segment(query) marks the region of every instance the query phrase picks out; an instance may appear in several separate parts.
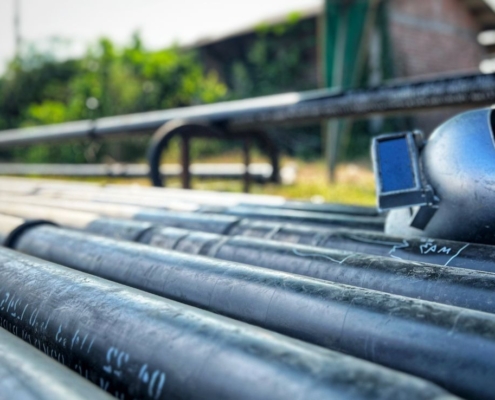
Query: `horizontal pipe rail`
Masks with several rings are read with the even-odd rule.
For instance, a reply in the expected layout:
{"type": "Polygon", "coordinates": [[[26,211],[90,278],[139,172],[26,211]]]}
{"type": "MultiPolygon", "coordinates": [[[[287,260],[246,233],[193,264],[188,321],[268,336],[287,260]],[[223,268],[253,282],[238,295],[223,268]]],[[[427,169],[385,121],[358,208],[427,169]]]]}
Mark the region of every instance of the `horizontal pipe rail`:
{"type": "MultiPolygon", "coordinates": [[[[93,177],[147,178],[149,175],[149,167],[144,164],[33,164],[7,163],[0,163],[0,174],[5,175],[31,175],[54,176],[93,177]]],[[[244,164],[234,163],[226,163],[222,164],[191,164],[190,169],[191,176],[201,179],[242,179],[246,173],[246,169],[244,164]]],[[[270,164],[264,163],[251,163],[247,171],[251,179],[257,182],[264,183],[270,180],[273,169],[270,164]]],[[[161,165],[160,172],[165,178],[180,177],[182,173],[182,167],[178,164],[161,165]]],[[[289,177],[294,177],[296,173],[294,167],[283,167],[280,173],[284,184],[289,184],[294,182],[289,177]]]]}
{"type": "Polygon", "coordinates": [[[400,112],[404,113],[427,109],[455,106],[463,106],[476,107],[493,103],[495,99],[495,74],[474,74],[472,75],[454,76],[421,81],[396,83],[375,87],[345,91],[321,90],[299,93],[291,93],[229,102],[111,117],[46,126],[4,131],[0,133],[0,146],[7,146],[38,143],[43,141],[69,139],[85,137],[97,138],[110,135],[148,132],[156,129],[168,122],[176,120],[191,122],[207,122],[224,126],[231,130],[248,129],[254,126],[273,124],[318,121],[322,119],[348,117],[361,117],[377,114],[400,112]]]}
{"type": "Polygon", "coordinates": [[[50,226],[40,226],[27,229],[15,242],[14,247],[20,251],[175,300],[270,329],[302,340],[361,358],[433,381],[456,394],[470,398],[490,398],[495,388],[491,374],[495,365],[495,315],[343,285],[311,279],[278,271],[184,254],[62,229],[50,226]]]}
{"type": "Polygon", "coordinates": [[[415,399],[450,398],[444,391],[423,381],[341,354],[317,347],[239,322],[64,267],[24,255],[8,249],[0,249],[0,325],[40,349],[48,351],[51,356],[121,399],[260,399],[326,399],[415,399]]]}
{"type": "Polygon", "coordinates": [[[72,371],[41,352],[0,327],[0,400],[69,400],[110,400],[114,398],[72,371]]]}

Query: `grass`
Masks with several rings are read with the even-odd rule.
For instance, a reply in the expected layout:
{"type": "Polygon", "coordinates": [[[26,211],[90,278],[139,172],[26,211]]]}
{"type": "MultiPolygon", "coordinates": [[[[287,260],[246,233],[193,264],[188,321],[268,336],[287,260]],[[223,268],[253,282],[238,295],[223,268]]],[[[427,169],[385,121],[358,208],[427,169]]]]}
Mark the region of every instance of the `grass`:
{"type": "MultiPolygon", "coordinates": [[[[348,163],[340,165],[337,169],[335,182],[329,182],[325,164],[323,160],[311,162],[304,162],[300,160],[288,157],[284,157],[281,161],[282,166],[287,165],[295,165],[297,169],[296,181],[293,185],[255,184],[251,185],[251,193],[277,195],[296,200],[307,200],[366,205],[375,205],[375,189],[373,172],[364,164],[358,164],[348,163]]],[[[201,181],[194,178],[193,187],[197,189],[232,191],[240,192],[243,184],[239,181],[201,181]]],[[[241,152],[228,152],[214,157],[203,158],[194,162],[209,163],[218,163],[241,162],[241,152]]],[[[251,157],[253,162],[263,162],[268,160],[253,150],[251,157]]],[[[169,186],[181,187],[178,179],[168,181],[169,186]]]]}
{"type": "Polygon", "coordinates": [[[297,199],[343,203],[366,205],[375,205],[375,191],[374,180],[372,172],[364,167],[354,164],[344,164],[339,166],[337,170],[335,182],[329,183],[328,176],[324,162],[317,162],[315,163],[299,164],[297,176],[295,184],[286,186],[275,186],[271,185],[266,187],[263,191],[263,193],[281,195],[288,198],[297,199]]]}
{"type": "MultiPolygon", "coordinates": [[[[291,199],[300,200],[312,200],[318,202],[322,201],[364,205],[375,205],[375,190],[373,173],[365,167],[354,164],[343,164],[338,167],[335,182],[329,183],[324,162],[319,161],[309,163],[297,162],[297,175],[295,183],[290,185],[261,184],[252,184],[251,193],[278,195],[291,199]]],[[[200,181],[196,179],[192,181],[194,188],[199,189],[229,191],[242,191],[242,183],[238,181],[200,181]]],[[[170,186],[180,187],[179,180],[170,180],[170,186]]],[[[281,164],[294,163],[294,160],[286,159],[281,164]]]]}

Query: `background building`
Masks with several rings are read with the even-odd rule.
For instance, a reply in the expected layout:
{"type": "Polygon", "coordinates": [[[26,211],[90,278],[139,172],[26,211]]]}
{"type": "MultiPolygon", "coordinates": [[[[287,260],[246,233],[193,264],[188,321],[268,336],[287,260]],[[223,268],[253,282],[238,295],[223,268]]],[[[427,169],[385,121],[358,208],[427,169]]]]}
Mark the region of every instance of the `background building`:
{"type": "MultiPolygon", "coordinates": [[[[479,69],[480,64],[489,54],[491,46],[482,46],[477,39],[479,33],[495,28],[495,11],[483,0],[384,0],[376,4],[373,27],[360,44],[365,50],[365,64],[351,86],[378,84],[391,79],[415,78],[429,75],[468,72],[479,69]]],[[[320,40],[324,22],[323,7],[318,7],[288,16],[282,16],[266,21],[262,24],[246,28],[222,37],[201,40],[193,46],[198,49],[207,68],[215,70],[238,98],[294,90],[304,90],[324,86],[324,73],[319,66],[323,57],[320,40]]],[[[416,116],[407,123],[428,131],[457,110],[430,112],[416,116]]],[[[348,24],[348,30],[356,29],[352,24],[348,24]]]]}

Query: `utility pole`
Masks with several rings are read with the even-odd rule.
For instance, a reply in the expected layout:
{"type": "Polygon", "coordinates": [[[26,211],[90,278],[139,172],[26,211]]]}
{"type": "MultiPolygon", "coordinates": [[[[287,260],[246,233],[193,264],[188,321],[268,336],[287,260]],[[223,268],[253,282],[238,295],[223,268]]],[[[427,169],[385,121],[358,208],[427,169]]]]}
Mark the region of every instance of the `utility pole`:
{"type": "Polygon", "coordinates": [[[20,11],[20,6],[21,0],[14,0],[14,26],[15,48],[15,54],[16,58],[20,57],[22,38],[21,40],[20,11]]]}

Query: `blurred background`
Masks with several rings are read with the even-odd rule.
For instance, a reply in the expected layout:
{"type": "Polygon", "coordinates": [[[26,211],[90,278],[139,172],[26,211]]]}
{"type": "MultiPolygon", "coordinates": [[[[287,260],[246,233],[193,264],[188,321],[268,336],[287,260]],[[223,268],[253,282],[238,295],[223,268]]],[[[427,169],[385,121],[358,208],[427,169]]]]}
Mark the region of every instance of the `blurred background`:
{"type": "MultiPolygon", "coordinates": [[[[495,48],[495,0],[252,0],[248,2],[188,0],[175,1],[143,0],[0,0],[0,130],[195,105],[326,87],[351,88],[382,84],[391,81],[477,71],[488,73],[495,71],[490,55],[495,48]]],[[[271,127],[266,130],[282,151],[282,165],[286,167],[283,186],[269,183],[252,185],[252,192],[278,194],[293,198],[367,204],[374,204],[374,185],[369,154],[370,137],[377,134],[418,128],[428,133],[444,120],[460,110],[426,111],[415,115],[350,120],[294,127],[271,127]]],[[[140,136],[102,140],[84,140],[0,149],[0,162],[66,164],[108,163],[144,163],[149,136],[140,136]]],[[[242,144],[198,139],[191,143],[191,158],[194,163],[239,163],[242,159],[242,144]]],[[[233,191],[242,190],[239,181],[194,179],[193,187],[233,191]]],[[[164,162],[173,164],[179,159],[179,146],[176,142],[166,151],[164,162]]],[[[266,161],[261,151],[253,151],[252,162],[266,161]]],[[[179,186],[179,179],[170,179],[168,186],[179,186]]],[[[148,185],[145,178],[133,180],[148,185]]]]}

